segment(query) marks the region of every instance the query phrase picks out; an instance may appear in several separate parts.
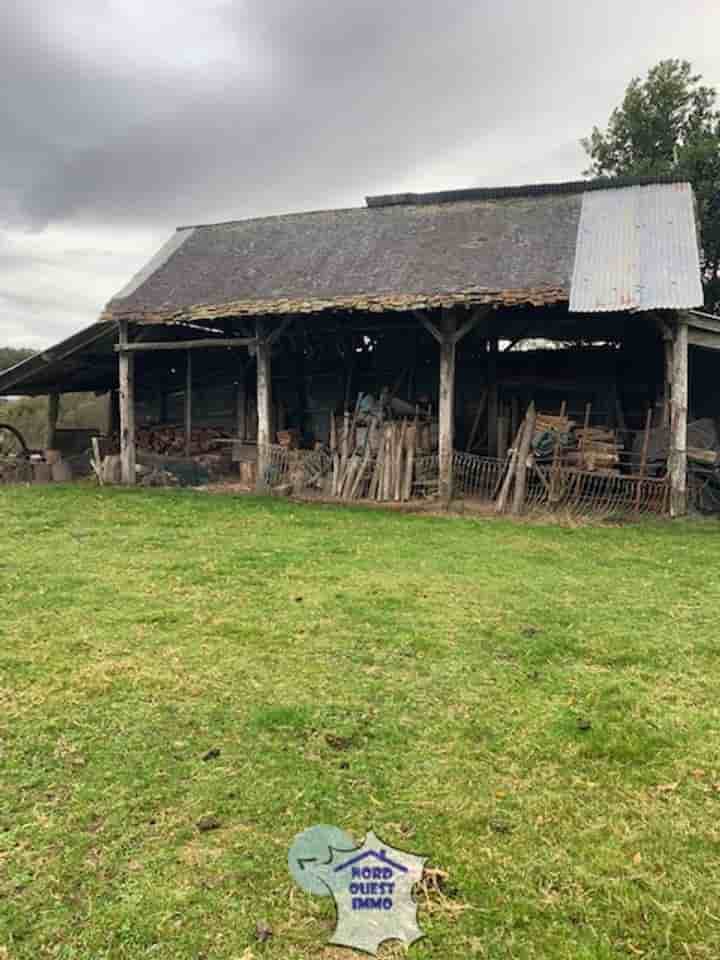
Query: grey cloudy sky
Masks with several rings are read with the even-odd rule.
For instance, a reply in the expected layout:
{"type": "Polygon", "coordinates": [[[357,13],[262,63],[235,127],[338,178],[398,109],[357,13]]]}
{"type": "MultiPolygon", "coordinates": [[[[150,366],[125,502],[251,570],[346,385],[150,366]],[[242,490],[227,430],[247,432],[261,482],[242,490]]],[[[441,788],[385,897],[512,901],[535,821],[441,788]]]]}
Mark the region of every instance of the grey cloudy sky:
{"type": "Polygon", "coordinates": [[[0,128],[3,132],[0,171],[0,343],[43,347],[95,320],[102,307],[179,224],[363,203],[365,194],[578,178],[586,162],[577,140],[595,124],[603,125],[630,78],[667,56],[688,58],[709,83],[720,86],[720,4],[713,0],[323,0],[8,0],[0,5],[0,128]]]}

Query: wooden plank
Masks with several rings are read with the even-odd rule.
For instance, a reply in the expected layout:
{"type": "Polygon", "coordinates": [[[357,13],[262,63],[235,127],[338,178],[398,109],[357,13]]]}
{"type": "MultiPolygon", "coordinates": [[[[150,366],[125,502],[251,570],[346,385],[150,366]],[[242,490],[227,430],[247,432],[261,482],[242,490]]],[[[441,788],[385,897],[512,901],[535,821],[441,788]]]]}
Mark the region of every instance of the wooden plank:
{"type": "Polygon", "coordinates": [[[515,474],[519,450],[521,443],[525,433],[527,419],[527,415],[522,422],[513,443],[511,450],[511,454],[503,477],[499,484],[495,506],[495,512],[499,514],[504,512],[507,502],[513,478],[515,474]]]}
{"type": "Polygon", "coordinates": [[[550,484],[551,488],[550,503],[554,502],[560,497],[560,462],[562,423],[566,417],[567,402],[564,399],[561,404],[559,420],[555,433],[552,461],[550,471],[550,484]]]}
{"type": "Polygon", "coordinates": [[[188,459],[191,455],[192,415],[192,353],[188,351],[186,355],[186,380],[184,402],[185,451],[185,455],[188,459]]]}
{"type": "Polygon", "coordinates": [[[526,415],[525,426],[517,456],[515,485],[511,510],[512,515],[520,515],[524,505],[527,474],[527,462],[534,431],[536,416],[534,402],[531,402],[526,415]]]}
{"type": "Polygon", "coordinates": [[[95,436],[91,438],[91,444],[93,455],[90,461],[91,467],[96,476],[99,485],[104,486],[103,463],[103,459],[101,454],[99,438],[95,436]]]}
{"type": "Polygon", "coordinates": [[[46,444],[47,449],[54,449],[56,446],[56,435],[59,412],[60,395],[57,393],[51,393],[48,397],[46,444]]]}
{"type": "Polygon", "coordinates": [[[407,455],[405,465],[405,471],[403,481],[403,491],[402,500],[409,501],[412,496],[415,454],[417,435],[417,422],[408,426],[407,435],[407,455]]]}
{"type": "MultiPolygon", "coordinates": [[[[134,386],[135,358],[132,353],[120,352],[118,357],[119,371],[120,440],[121,452],[121,480],[123,484],[134,485],[136,481],[136,442],[134,386]]],[[[128,322],[124,320],[119,320],[119,346],[128,346],[128,322]]]]}
{"type": "Polygon", "coordinates": [[[443,335],[440,345],[439,421],[439,488],[440,500],[447,505],[451,501],[453,493],[454,410],[456,344],[454,338],[456,323],[454,314],[448,310],[442,310],[443,335]]]}
{"type": "Polygon", "coordinates": [[[266,331],[266,322],[262,319],[256,319],[256,331],[257,345],[256,349],[257,371],[257,412],[258,418],[257,439],[258,463],[257,470],[256,491],[261,492],[266,491],[269,465],[269,447],[271,443],[272,394],[271,389],[271,348],[265,337],[266,331]]]}
{"type": "Polygon", "coordinates": [[[125,344],[119,343],[113,348],[119,353],[131,353],[153,351],[178,350],[185,350],[216,347],[221,348],[244,348],[257,345],[257,338],[251,337],[239,337],[235,338],[207,338],[177,341],[141,341],[129,342],[125,344]]]}
{"type": "Polygon", "coordinates": [[[693,346],[716,350],[720,350],[720,333],[697,329],[693,327],[689,327],[688,334],[688,343],[693,346]]]}
{"type": "Polygon", "coordinates": [[[684,316],[689,325],[690,331],[694,328],[720,334],[720,317],[716,317],[710,314],[701,313],[694,311],[690,311],[684,316]]]}
{"type": "Polygon", "coordinates": [[[687,512],[687,421],[688,389],[688,324],[682,315],[678,315],[674,333],[673,348],[673,372],[671,406],[669,476],[670,474],[670,512],[673,517],[684,516],[687,512]]]}
{"type": "MultiPolygon", "coordinates": [[[[645,424],[639,469],[640,478],[644,478],[646,473],[649,444],[650,432],[652,424],[652,407],[648,407],[645,424]]],[[[637,482],[635,505],[636,513],[640,510],[643,487],[641,482],[637,482]]]]}

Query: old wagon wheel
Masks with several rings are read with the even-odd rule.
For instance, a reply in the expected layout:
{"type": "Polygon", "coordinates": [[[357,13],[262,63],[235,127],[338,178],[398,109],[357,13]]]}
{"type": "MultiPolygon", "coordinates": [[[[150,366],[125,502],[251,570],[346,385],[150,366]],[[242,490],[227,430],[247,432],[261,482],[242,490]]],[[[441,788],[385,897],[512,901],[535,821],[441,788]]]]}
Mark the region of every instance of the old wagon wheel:
{"type": "Polygon", "coordinates": [[[31,453],[20,431],[11,424],[0,423],[0,456],[13,456],[28,459],[31,453]]]}

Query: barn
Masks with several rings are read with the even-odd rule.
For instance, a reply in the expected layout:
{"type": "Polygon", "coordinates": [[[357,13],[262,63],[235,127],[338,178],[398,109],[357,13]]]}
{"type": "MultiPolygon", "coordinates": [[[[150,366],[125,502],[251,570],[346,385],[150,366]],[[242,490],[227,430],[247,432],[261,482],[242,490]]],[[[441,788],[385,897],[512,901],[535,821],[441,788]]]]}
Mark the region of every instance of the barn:
{"type": "Polygon", "coordinates": [[[117,455],[123,483],[134,483],[144,469],[201,459],[251,480],[259,490],[354,500],[477,499],[517,513],[537,504],[684,514],[688,503],[688,443],[698,463],[713,472],[718,448],[715,352],[720,346],[720,319],[704,315],[695,199],[690,184],[670,178],[630,178],[368,197],[365,206],[180,227],[147,265],[107,305],[97,323],[0,375],[0,395],[49,394],[52,447],[59,394],[80,391],[108,394],[108,421],[98,432],[108,457],[117,455]]]}

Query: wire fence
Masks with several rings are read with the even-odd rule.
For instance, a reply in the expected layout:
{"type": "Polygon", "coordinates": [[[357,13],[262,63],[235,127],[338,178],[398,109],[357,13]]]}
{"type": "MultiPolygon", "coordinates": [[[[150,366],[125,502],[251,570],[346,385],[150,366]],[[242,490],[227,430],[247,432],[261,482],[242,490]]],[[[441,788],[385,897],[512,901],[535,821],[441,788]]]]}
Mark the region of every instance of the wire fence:
{"type": "MultiPolygon", "coordinates": [[[[613,471],[590,471],[561,466],[531,464],[527,469],[522,511],[527,513],[547,511],[580,516],[616,516],[665,515],[669,508],[669,483],[666,476],[658,477],[626,475],[613,471]]],[[[433,500],[439,494],[439,458],[436,453],[419,456],[413,461],[411,483],[407,488],[394,483],[389,490],[373,490],[373,478],[376,474],[377,458],[367,451],[356,453],[357,465],[350,482],[343,491],[333,493],[333,457],[324,450],[302,451],[271,445],[265,451],[265,484],[270,490],[301,496],[335,496],[341,499],[360,500],[365,499],[407,501],[433,500]]],[[[485,457],[456,451],[453,458],[453,497],[494,508],[497,504],[499,493],[510,467],[511,460],[485,457]]],[[[510,478],[503,512],[509,512],[515,490],[515,480],[510,478]]]]}

